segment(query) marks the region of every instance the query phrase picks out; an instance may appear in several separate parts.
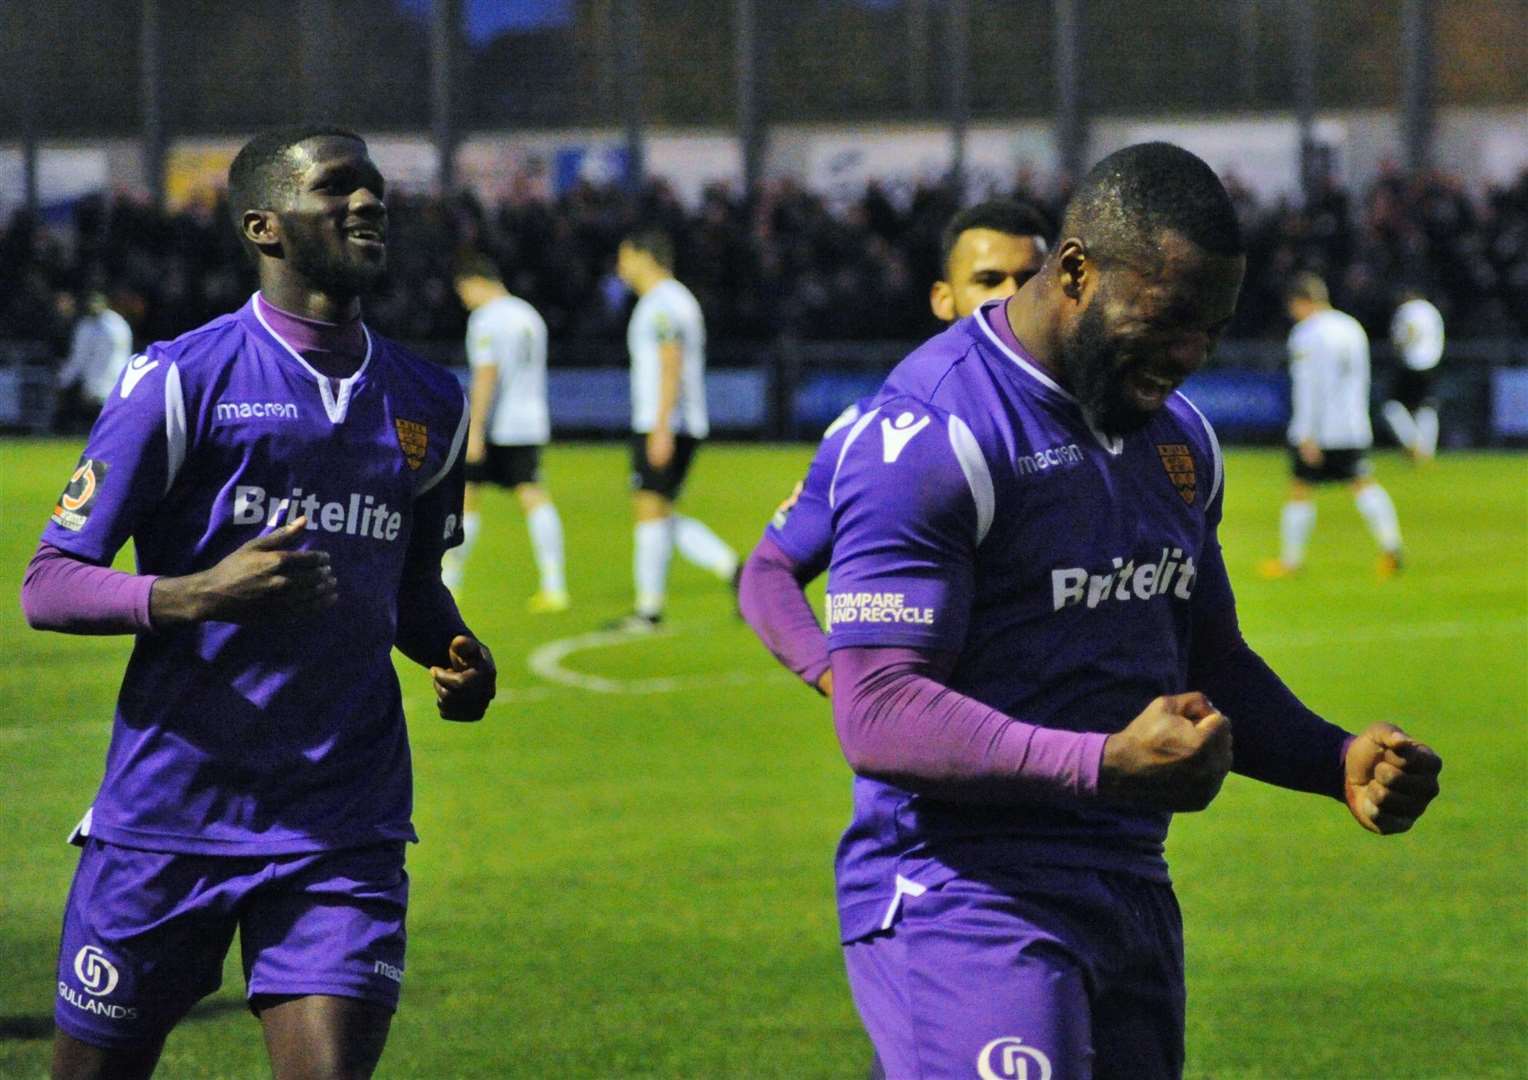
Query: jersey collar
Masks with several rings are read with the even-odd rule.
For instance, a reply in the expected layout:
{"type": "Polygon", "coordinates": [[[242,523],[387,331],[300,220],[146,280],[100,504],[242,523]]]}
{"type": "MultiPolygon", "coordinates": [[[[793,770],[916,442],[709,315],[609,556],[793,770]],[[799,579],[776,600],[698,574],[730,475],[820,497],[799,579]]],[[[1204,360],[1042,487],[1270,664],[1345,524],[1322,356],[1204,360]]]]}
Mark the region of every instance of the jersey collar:
{"type": "Polygon", "coordinates": [[[323,375],[310,365],[295,348],[272,327],[262,309],[266,305],[258,291],[251,296],[249,306],[255,318],[272,339],[304,369],[316,381],[325,412],[332,424],[339,424],[345,420],[354,386],[368,368],[373,349],[373,339],[363,321],[361,327],[366,343],[366,350],[361,364],[352,375],[338,379],[323,375]]]}
{"type": "Polygon", "coordinates": [[[977,337],[996,350],[1026,381],[1036,384],[1043,392],[1060,398],[1076,410],[1083,424],[1099,445],[1111,455],[1116,456],[1123,452],[1123,438],[1107,436],[1090,423],[1075,396],[1065,389],[1019,346],[1016,350],[992,327],[989,318],[992,307],[1006,303],[1000,299],[986,302],[969,318],[978,326],[977,337]]]}

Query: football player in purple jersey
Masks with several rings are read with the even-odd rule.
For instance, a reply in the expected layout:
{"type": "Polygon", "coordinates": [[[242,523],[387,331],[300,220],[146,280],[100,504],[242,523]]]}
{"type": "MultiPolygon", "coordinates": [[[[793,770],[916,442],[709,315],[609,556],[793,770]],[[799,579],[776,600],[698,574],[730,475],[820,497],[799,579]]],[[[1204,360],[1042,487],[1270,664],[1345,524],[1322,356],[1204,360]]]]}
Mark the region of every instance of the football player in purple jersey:
{"type": "MultiPolygon", "coordinates": [[[[804,587],[826,570],[831,553],[831,525],[827,504],[827,485],[848,427],[858,418],[866,401],[852,403],[827,429],[807,473],[777,511],[742,569],[739,593],[740,612],[780,662],[821,693],[831,697],[832,679],[825,637],[804,594],[804,587]]],[[[942,231],[940,256],[943,276],[930,287],[930,306],[934,316],[947,323],[970,315],[984,302],[1009,297],[1040,269],[1045,259],[1049,227],[1042,213],[1027,203],[1006,199],[992,199],[967,208],[954,216],[942,231]]]]}
{"type": "Polygon", "coordinates": [[[405,972],[406,844],[414,840],[410,754],[392,648],[429,669],[441,717],[477,721],[495,694],[492,654],[465,625],[440,577],[441,553],[460,542],[466,402],[452,374],[371,333],[361,319],[361,298],[383,275],[387,258],[385,184],[360,137],[339,128],[309,127],[264,132],[247,143],[230,166],[229,199],[238,233],[257,263],[260,289],[242,309],[134,357],[113,389],[28,568],[21,601],[31,626],[68,633],[134,633],[101,787],[71,839],[83,849],[66,907],[58,967],[54,1077],[149,1076],[171,1027],[219,984],[224,957],[238,930],[250,1007],[261,1021],[275,1076],[366,1077],[379,1061],[405,972]],[[137,573],[110,570],[113,557],[130,537],[136,547],[137,573]]]}
{"type": "Polygon", "coordinates": [[[1408,830],[1438,792],[1439,755],[1387,722],[1353,735],[1307,709],[1242,639],[1218,540],[1225,467],[1211,426],[1176,388],[1201,365],[1235,309],[1245,261],[1232,203],[1209,167],[1181,148],[1155,142],[1127,148],[1099,162],[1077,189],[1045,267],[1009,300],[987,304],[908,356],[845,435],[826,489],[834,537],[827,600],[835,727],[854,773],[854,813],[836,857],[841,933],[852,992],[885,1076],[1172,1078],[1182,1075],[1185,996],[1180,916],[1162,850],[1172,812],[1206,808],[1230,770],[1283,787],[1330,796],[1376,834],[1408,830]]]}

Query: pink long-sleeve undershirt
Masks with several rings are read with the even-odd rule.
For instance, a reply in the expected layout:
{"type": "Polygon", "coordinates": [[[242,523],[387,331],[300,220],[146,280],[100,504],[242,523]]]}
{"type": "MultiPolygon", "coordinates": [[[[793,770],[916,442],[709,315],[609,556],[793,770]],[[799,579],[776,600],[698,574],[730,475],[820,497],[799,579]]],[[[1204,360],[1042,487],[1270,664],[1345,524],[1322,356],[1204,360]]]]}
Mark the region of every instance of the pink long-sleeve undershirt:
{"type": "Polygon", "coordinates": [[[1095,797],[1106,734],[1039,727],[1010,717],[942,684],[954,666],[954,655],[896,647],[845,647],[830,654],[834,679],[833,710],[837,734],[848,762],[857,774],[944,799],[985,804],[1036,801],[1073,801],[1095,797]]]}
{"type": "Polygon", "coordinates": [[[36,629],[78,634],[108,634],[141,633],[151,631],[150,596],[157,575],[137,575],[89,563],[42,541],[26,569],[20,600],[28,624],[36,629]]]}
{"type": "Polygon", "coordinates": [[[741,613],[776,659],[815,689],[829,667],[827,640],[802,590],[805,584],[815,573],[804,570],[773,540],[765,535],[745,562],[739,584],[738,602],[741,613]]]}

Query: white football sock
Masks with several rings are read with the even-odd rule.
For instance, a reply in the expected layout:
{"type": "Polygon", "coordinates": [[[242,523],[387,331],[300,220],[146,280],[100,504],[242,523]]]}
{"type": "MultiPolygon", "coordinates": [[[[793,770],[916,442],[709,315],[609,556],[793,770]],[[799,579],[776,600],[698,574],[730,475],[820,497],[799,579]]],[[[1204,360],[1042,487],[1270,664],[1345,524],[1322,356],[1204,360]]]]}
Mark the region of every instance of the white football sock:
{"type": "Polygon", "coordinates": [[[1397,401],[1391,400],[1384,403],[1382,411],[1384,417],[1402,446],[1409,450],[1416,451],[1418,446],[1418,423],[1404,405],[1397,401]]]}
{"type": "Polygon", "coordinates": [[[566,593],[563,534],[562,524],[554,503],[544,502],[528,513],[526,520],[534,555],[540,574],[542,592],[558,594],[566,593]]]}
{"type": "Polygon", "coordinates": [[[645,616],[661,616],[666,598],[666,580],[673,547],[673,530],[671,518],[636,523],[634,531],[634,575],[636,590],[636,612],[645,616]]]}
{"type": "Polygon", "coordinates": [[[1355,497],[1355,504],[1381,549],[1389,554],[1400,550],[1402,541],[1395,507],[1387,491],[1376,482],[1365,486],[1355,497]]]}
{"type": "Polygon", "coordinates": [[[446,552],[442,562],[442,580],[453,592],[460,589],[463,581],[465,564],[480,531],[480,514],[475,511],[468,511],[463,514],[462,524],[464,537],[462,544],[446,552]]]}
{"type": "Polygon", "coordinates": [[[1417,433],[1416,450],[1421,457],[1430,458],[1436,455],[1439,432],[1439,423],[1437,411],[1434,407],[1424,405],[1418,408],[1415,415],[1415,421],[1417,433]]]}
{"type": "Polygon", "coordinates": [[[679,552],[686,560],[724,580],[730,581],[738,566],[739,560],[738,554],[707,526],[697,519],[673,514],[675,543],[679,552]]]}
{"type": "Polygon", "coordinates": [[[1316,520],[1316,506],[1311,500],[1288,501],[1283,508],[1280,521],[1281,551],[1280,559],[1286,567],[1294,568],[1302,565],[1307,544],[1316,520]]]}

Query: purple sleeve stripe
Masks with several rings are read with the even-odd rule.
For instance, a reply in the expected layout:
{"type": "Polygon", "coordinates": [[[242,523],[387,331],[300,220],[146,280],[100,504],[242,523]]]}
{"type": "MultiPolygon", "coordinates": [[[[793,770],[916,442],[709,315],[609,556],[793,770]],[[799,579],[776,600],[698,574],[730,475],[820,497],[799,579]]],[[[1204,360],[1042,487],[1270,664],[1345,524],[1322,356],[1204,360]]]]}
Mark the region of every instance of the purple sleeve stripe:
{"type": "Polygon", "coordinates": [[[156,575],[135,575],[86,562],[44,541],[40,544],[26,570],[21,595],[22,609],[30,627],[73,634],[108,634],[141,633],[151,631],[150,596],[156,575]]]}

